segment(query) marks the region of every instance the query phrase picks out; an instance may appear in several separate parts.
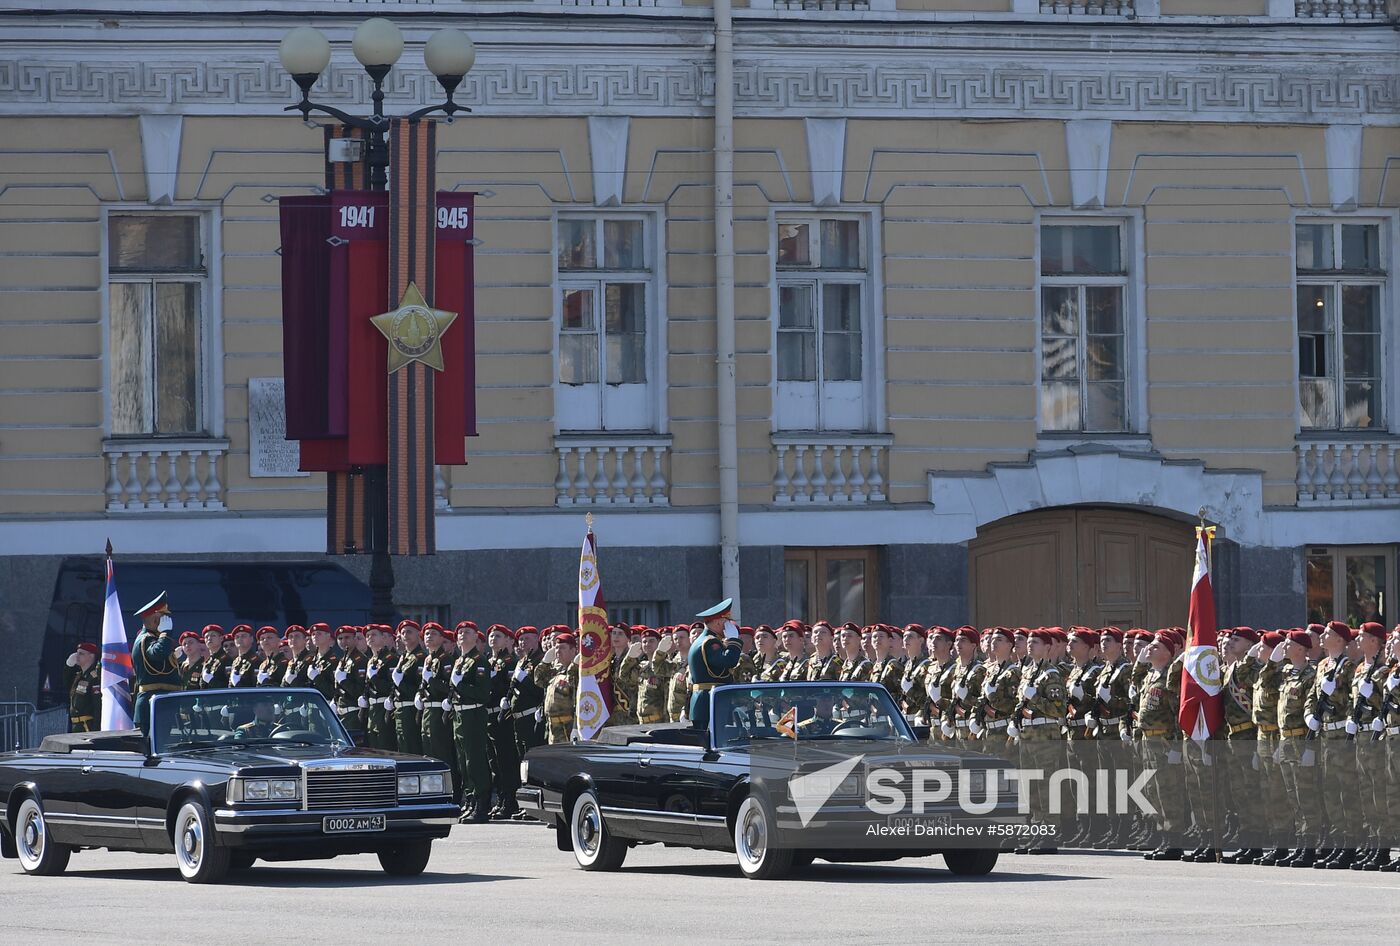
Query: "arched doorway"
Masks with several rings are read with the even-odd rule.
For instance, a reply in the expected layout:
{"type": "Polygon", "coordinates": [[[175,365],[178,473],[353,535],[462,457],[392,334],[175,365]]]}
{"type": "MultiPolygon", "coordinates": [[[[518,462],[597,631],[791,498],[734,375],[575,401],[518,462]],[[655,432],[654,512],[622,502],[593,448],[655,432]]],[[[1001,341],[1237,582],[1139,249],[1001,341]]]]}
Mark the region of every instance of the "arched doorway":
{"type": "Polygon", "coordinates": [[[969,544],[969,585],[973,622],[979,626],[1105,626],[1158,628],[1186,624],[1194,556],[1194,536],[1190,525],[1151,514],[1116,508],[1073,507],[1031,512],[1000,520],[983,528],[969,544]]]}

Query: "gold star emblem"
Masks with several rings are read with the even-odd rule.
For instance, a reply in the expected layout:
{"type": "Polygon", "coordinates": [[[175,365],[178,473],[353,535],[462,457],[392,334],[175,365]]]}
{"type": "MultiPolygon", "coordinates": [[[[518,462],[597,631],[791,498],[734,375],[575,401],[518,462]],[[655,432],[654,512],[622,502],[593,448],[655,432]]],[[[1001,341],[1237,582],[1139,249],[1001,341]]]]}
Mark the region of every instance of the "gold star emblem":
{"type": "Polygon", "coordinates": [[[391,374],[413,361],[418,361],[438,371],[445,371],[441,343],[442,335],[457,317],[457,313],[434,309],[427,304],[416,283],[411,282],[405,291],[398,309],[374,316],[370,319],[388,341],[388,372],[391,374]]]}

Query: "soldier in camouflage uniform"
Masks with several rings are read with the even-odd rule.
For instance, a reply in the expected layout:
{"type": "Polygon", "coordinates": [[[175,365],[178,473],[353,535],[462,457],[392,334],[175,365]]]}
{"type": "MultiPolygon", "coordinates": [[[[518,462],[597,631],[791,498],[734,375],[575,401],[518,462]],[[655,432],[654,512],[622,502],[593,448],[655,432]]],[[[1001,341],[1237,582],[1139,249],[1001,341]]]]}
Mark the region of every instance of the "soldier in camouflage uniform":
{"type": "Polygon", "coordinates": [[[1287,660],[1280,683],[1277,707],[1277,722],[1280,740],[1277,756],[1289,807],[1297,830],[1298,845],[1289,856],[1278,862],[1280,866],[1310,867],[1315,863],[1318,825],[1314,810],[1317,781],[1317,755],[1314,742],[1308,738],[1307,705],[1316,681],[1316,669],[1307,659],[1313,643],[1307,631],[1290,631],[1283,653],[1287,660]]]}
{"type": "Polygon", "coordinates": [[[1356,761],[1354,744],[1346,729],[1350,716],[1349,698],[1355,663],[1345,652],[1351,638],[1351,629],[1344,623],[1335,621],[1327,625],[1320,640],[1327,655],[1317,665],[1313,687],[1306,702],[1305,723],[1322,749],[1319,753],[1321,798],[1318,807],[1325,839],[1321,845],[1329,852],[1314,866],[1347,869],[1355,861],[1360,840],[1359,809],[1356,798],[1356,761]]]}
{"type": "MultiPolygon", "coordinates": [[[[1385,751],[1386,781],[1387,785],[1386,804],[1388,816],[1382,828],[1383,846],[1393,846],[1400,837],[1400,626],[1392,633],[1387,670],[1383,685],[1382,702],[1378,717],[1381,732],[1376,732],[1376,724],[1372,723],[1374,736],[1380,738],[1385,751]]],[[[1386,872],[1400,872],[1400,858],[1379,866],[1379,870],[1386,872]]]]}
{"type": "Polygon", "coordinates": [[[952,681],[957,671],[957,662],[953,654],[954,633],[949,629],[939,626],[929,627],[928,639],[931,655],[925,674],[924,682],[925,690],[929,698],[928,709],[931,728],[931,739],[941,738],[941,725],[944,720],[951,720],[953,689],[952,681]]]}
{"type": "MultiPolygon", "coordinates": [[[[1060,730],[1063,723],[1067,696],[1060,668],[1048,657],[1055,636],[1048,630],[1041,629],[1029,633],[1027,644],[1027,664],[1023,667],[1013,719],[1008,725],[1008,735],[1019,742],[1021,767],[1046,771],[1056,769],[1061,751],[1060,730]]],[[[1032,817],[1042,823],[1049,823],[1048,800],[1043,782],[1033,782],[1029,791],[1032,817]]],[[[1038,852],[1053,852],[1056,848],[1056,842],[1047,838],[1033,843],[1029,849],[1038,852]]]]}
{"type": "MultiPolygon", "coordinates": [[[[1219,789],[1225,798],[1262,799],[1260,769],[1257,757],[1261,746],[1253,713],[1253,695],[1259,667],[1252,655],[1253,648],[1259,645],[1259,635],[1254,629],[1242,626],[1233,629],[1220,642],[1223,666],[1221,690],[1227,746],[1224,754],[1228,764],[1223,767],[1223,777],[1227,780],[1219,789]]],[[[1238,805],[1239,829],[1239,849],[1221,857],[1223,863],[1250,863],[1264,856],[1264,811],[1259,804],[1238,805]]]]}
{"type": "Polygon", "coordinates": [[[635,692],[634,705],[638,723],[648,725],[666,722],[667,685],[669,680],[670,668],[667,656],[673,645],[668,636],[664,638],[659,629],[645,628],[637,652],[633,654],[630,647],[628,655],[623,662],[624,672],[635,676],[637,683],[635,692]]]}
{"type": "Polygon", "coordinates": [[[868,680],[872,664],[863,652],[860,630],[853,625],[847,624],[841,628],[839,637],[840,643],[840,654],[842,665],[839,677],[840,682],[863,682],[868,680]]]}
{"type": "Polygon", "coordinates": [[[968,725],[971,736],[984,740],[988,751],[996,752],[1008,742],[1007,727],[1015,713],[1019,697],[1021,665],[1014,657],[1012,636],[1006,627],[998,627],[990,630],[988,637],[989,653],[984,672],[980,696],[968,725]]]}
{"type": "Polygon", "coordinates": [[[902,694],[900,682],[903,672],[903,660],[893,652],[893,645],[897,631],[887,624],[876,624],[871,629],[870,636],[871,646],[874,656],[868,677],[870,681],[883,685],[897,704],[902,694]]]}
{"type": "Polygon", "coordinates": [[[780,634],[780,642],[786,660],[779,680],[787,682],[804,680],[804,665],[807,658],[806,641],[807,628],[799,622],[791,621],[785,625],[780,634]]]}
{"type": "Polygon", "coordinates": [[[754,628],[747,626],[740,626],[739,630],[741,649],[740,661],[732,673],[733,680],[737,683],[753,681],[757,675],[755,660],[756,655],[755,632],[754,628]]]}
{"type": "Polygon", "coordinates": [[[547,724],[547,742],[551,745],[570,741],[574,731],[579,669],[575,659],[577,655],[576,637],[571,633],[560,633],[555,636],[552,646],[535,672],[535,679],[545,692],[544,712],[547,724]]]}
{"type": "Polygon", "coordinates": [[[678,626],[673,629],[672,638],[675,650],[670,656],[670,674],[667,693],[667,716],[669,721],[678,722],[686,719],[691,696],[691,684],[686,657],[694,638],[698,638],[700,632],[686,626],[678,626]]]}
{"type": "Polygon", "coordinates": [[[776,634],[770,626],[761,624],[754,628],[755,651],[752,657],[753,665],[753,673],[750,680],[762,680],[767,669],[777,658],[779,653],[776,634]]]}
{"type": "MultiPolygon", "coordinates": [[[[1258,742],[1260,808],[1266,818],[1278,818],[1290,808],[1281,765],[1278,707],[1279,692],[1284,677],[1286,635],[1276,631],[1266,631],[1261,634],[1259,643],[1250,649],[1248,659],[1253,662],[1254,678],[1251,700],[1251,711],[1258,742]]],[[[1277,846],[1254,860],[1255,864],[1273,866],[1289,856],[1289,848],[1277,846]]]]}
{"type": "Polygon", "coordinates": [[[809,682],[834,681],[839,679],[841,668],[841,661],[835,650],[835,642],[834,631],[830,624],[824,621],[819,621],[811,627],[810,636],[812,652],[803,665],[801,679],[809,682]]]}
{"type": "Polygon", "coordinates": [[[940,731],[944,738],[967,746],[971,736],[970,725],[982,696],[982,688],[985,677],[986,667],[980,658],[980,635],[975,629],[969,627],[960,629],[955,638],[954,647],[957,655],[950,683],[951,693],[947,712],[940,721],[940,731]]]}
{"type": "Polygon", "coordinates": [[[1352,709],[1347,728],[1355,744],[1360,814],[1366,834],[1367,854],[1351,866],[1353,870],[1379,870],[1389,863],[1389,848],[1391,840],[1386,822],[1389,815],[1386,797],[1387,788],[1382,711],[1388,667],[1384,657],[1385,631],[1381,624],[1369,622],[1362,624],[1357,635],[1359,658],[1353,674],[1348,706],[1352,709]]]}
{"type": "Polygon", "coordinates": [[[391,675],[397,661],[392,628],[386,625],[373,624],[368,627],[366,637],[370,653],[365,663],[364,696],[368,704],[366,723],[367,742],[369,747],[386,750],[395,750],[397,743],[394,721],[394,705],[395,685],[391,675]]]}
{"type": "MultiPolygon", "coordinates": [[[[1098,726],[1090,727],[1098,701],[1095,683],[1103,665],[1099,653],[1099,633],[1087,627],[1072,627],[1068,637],[1070,668],[1066,676],[1067,701],[1064,731],[1067,742],[1067,757],[1070,765],[1084,772],[1096,771],[1101,768],[1096,743],[1100,731],[1098,726]]],[[[1063,823],[1067,829],[1074,825],[1074,832],[1064,842],[1075,847],[1091,843],[1100,847],[1105,844],[1109,830],[1107,818],[1097,815],[1075,819],[1067,816],[1063,823]]],[[[1089,810],[1094,810],[1090,799],[1080,799],[1089,810]]]]}
{"type": "Polygon", "coordinates": [[[908,624],[903,631],[902,638],[906,655],[899,683],[901,695],[897,701],[908,719],[926,724],[928,698],[921,681],[928,665],[928,657],[925,651],[926,629],[920,624],[908,624]]]}
{"type": "Polygon", "coordinates": [[[606,725],[634,725],[638,722],[635,712],[635,696],[640,676],[640,665],[637,660],[627,661],[629,656],[640,657],[642,646],[640,640],[631,643],[629,635],[630,628],[624,625],[615,625],[610,632],[613,653],[610,659],[610,671],[612,683],[613,703],[606,725]]]}
{"type": "Polygon", "coordinates": [[[1157,772],[1150,785],[1150,799],[1157,810],[1158,847],[1143,856],[1150,860],[1178,860],[1182,857],[1181,839],[1183,830],[1181,733],[1178,721],[1181,663],[1175,659],[1181,646],[1180,638],[1169,629],[1157,633],[1150,644],[1140,645],[1136,660],[1144,669],[1136,692],[1135,733],[1144,763],[1157,772]]]}

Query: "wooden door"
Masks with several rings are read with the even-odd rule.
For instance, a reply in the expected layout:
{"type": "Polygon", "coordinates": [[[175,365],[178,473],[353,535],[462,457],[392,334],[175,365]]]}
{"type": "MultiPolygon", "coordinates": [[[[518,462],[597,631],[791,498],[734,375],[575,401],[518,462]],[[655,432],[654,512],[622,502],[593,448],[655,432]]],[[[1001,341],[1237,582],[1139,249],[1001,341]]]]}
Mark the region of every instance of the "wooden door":
{"type": "Polygon", "coordinates": [[[969,583],[973,621],[980,626],[1061,626],[1078,625],[1158,628],[1186,623],[1194,550],[1191,526],[1150,514],[1118,509],[1068,508],[1019,515],[985,528],[969,546],[969,583]]]}

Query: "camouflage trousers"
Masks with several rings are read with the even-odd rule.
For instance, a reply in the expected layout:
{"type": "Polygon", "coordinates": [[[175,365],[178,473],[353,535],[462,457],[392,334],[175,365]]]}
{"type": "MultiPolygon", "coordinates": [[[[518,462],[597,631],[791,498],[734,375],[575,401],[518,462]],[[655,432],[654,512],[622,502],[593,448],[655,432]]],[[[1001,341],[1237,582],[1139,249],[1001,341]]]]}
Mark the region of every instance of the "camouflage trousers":
{"type": "Polygon", "coordinates": [[[1271,732],[1259,732],[1257,751],[1259,762],[1258,779],[1260,805],[1240,807],[1258,807],[1257,815],[1266,839],[1265,843],[1256,846],[1272,848],[1291,846],[1292,841],[1291,822],[1284,813],[1291,810],[1280,763],[1276,757],[1279,751],[1280,738],[1276,729],[1271,732]]]}
{"type": "Polygon", "coordinates": [[[1360,829],[1365,841],[1357,846],[1374,847],[1390,846],[1389,839],[1392,835],[1389,822],[1395,813],[1388,803],[1387,794],[1390,780],[1385,743],[1373,739],[1370,733],[1363,730],[1354,745],[1360,810],[1360,829]]]}
{"type": "Polygon", "coordinates": [[[1277,847],[1270,835],[1267,819],[1276,818],[1280,809],[1269,802],[1265,784],[1266,768],[1264,756],[1273,750],[1259,737],[1256,729],[1251,729],[1228,736],[1224,754],[1224,763],[1220,773],[1219,794],[1220,803],[1226,810],[1234,812],[1238,818],[1238,835],[1233,839],[1235,847],[1245,849],[1277,847]],[[1241,799],[1257,799],[1259,803],[1240,803],[1241,799]]]}
{"type": "Polygon", "coordinates": [[[1400,735],[1388,733],[1382,744],[1385,748],[1386,766],[1386,809],[1388,816],[1385,821],[1381,837],[1381,846],[1400,847],[1400,735]]]}
{"type": "Polygon", "coordinates": [[[547,717],[547,740],[550,745],[569,742],[574,725],[574,717],[569,714],[559,714],[547,717]]]}
{"type": "Polygon", "coordinates": [[[1143,739],[1138,743],[1144,769],[1151,769],[1154,773],[1144,793],[1157,812],[1155,820],[1164,842],[1171,847],[1181,847],[1184,842],[1185,819],[1183,798],[1184,784],[1182,746],[1179,740],[1153,737],[1143,739]]]}
{"type": "Polygon", "coordinates": [[[1363,846],[1364,838],[1361,826],[1361,808],[1355,747],[1343,731],[1323,732],[1318,742],[1321,746],[1321,808],[1324,814],[1324,846],[1332,848],[1353,848],[1363,846]]]}
{"type": "Polygon", "coordinates": [[[1277,755],[1286,798],[1286,810],[1293,814],[1296,838],[1295,846],[1314,848],[1320,846],[1319,822],[1314,813],[1317,801],[1318,773],[1316,743],[1299,736],[1280,737],[1277,755]]]}

